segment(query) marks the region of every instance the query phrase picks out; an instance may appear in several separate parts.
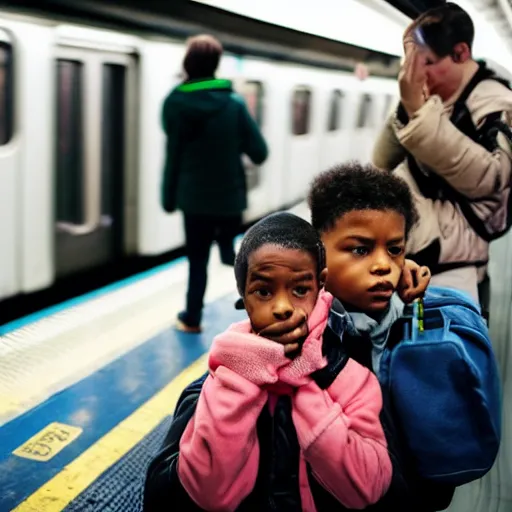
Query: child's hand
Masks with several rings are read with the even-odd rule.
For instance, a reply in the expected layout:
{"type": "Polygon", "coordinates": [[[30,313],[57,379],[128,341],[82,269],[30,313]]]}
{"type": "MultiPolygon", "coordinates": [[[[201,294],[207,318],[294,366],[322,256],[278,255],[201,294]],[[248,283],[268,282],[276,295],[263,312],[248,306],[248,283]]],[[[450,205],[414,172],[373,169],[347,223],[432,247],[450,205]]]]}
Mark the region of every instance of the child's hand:
{"type": "Polygon", "coordinates": [[[291,317],[287,320],[275,322],[258,333],[259,335],[283,345],[285,354],[290,357],[297,355],[300,351],[302,344],[308,335],[307,315],[301,309],[295,309],[291,317]]]}
{"type": "Polygon", "coordinates": [[[414,300],[423,296],[427,288],[431,278],[431,274],[429,268],[425,266],[419,266],[418,264],[411,260],[406,259],[402,274],[397,289],[397,291],[402,301],[407,304],[413,302],[414,300]]]}

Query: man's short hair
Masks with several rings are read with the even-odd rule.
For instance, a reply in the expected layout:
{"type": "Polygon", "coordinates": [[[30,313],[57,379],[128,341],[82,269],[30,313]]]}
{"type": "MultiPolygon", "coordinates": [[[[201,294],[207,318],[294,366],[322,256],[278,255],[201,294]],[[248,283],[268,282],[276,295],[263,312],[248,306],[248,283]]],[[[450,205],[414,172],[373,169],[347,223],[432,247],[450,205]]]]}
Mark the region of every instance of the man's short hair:
{"type": "Polygon", "coordinates": [[[471,51],[474,40],[474,25],[472,19],[466,11],[456,4],[451,2],[448,2],[441,6],[430,9],[419,16],[410,26],[409,31],[416,30],[420,30],[422,38],[431,50],[438,56],[442,58],[450,55],[457,61],[457,57],[454,53],[455,46],[460,43],[466,43],[471,51]]]}

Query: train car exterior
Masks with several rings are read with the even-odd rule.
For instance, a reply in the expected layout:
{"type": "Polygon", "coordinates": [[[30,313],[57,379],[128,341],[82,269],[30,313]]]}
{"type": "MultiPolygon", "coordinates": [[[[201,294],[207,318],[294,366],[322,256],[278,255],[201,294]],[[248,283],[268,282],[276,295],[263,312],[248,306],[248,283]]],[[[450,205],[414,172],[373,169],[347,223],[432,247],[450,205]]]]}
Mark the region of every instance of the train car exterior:
{"type": "MultiPolygon", "coordinates": [[[[132,256],[154,256],[184,246],[181,213],[165,214],[159,202],[165,142],[160,123],[160,111],[164,98],[179,79],[184,49],[184,40],[129,33],[81,24],[64,24],[49,17],[0,13],[0,241],[0,300],[49,288],[58,280],[132,256]]],[[[362,82],[352,73],[246,55],[225,54],[218,75],[232,80],[258,121],[270,147],[270,157],[262,167],[247,165],[249,204],[244,221],[251,222],[268,213],[302,200],[312,175],[335,162],[353,158],[365,160],[398,90],[394,79],[370,77],[362,82]]]]}

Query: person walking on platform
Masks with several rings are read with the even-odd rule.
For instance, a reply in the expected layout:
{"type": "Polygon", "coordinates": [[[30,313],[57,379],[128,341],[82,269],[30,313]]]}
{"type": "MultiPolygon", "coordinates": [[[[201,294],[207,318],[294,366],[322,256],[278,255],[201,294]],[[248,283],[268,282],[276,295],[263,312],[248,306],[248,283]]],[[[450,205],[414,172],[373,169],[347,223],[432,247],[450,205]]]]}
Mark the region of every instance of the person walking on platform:
{"type": "Polygon", "coordinates": [[[219,245],[222,263],[229,265],[235,264],[234,238],[241,228],[243,211],[247,208],[247,192],[245,172],[242,161],[242,154],[246,154],[254,164],[262,164],[268,156],[267,145],[256,123],[251,116],[242,97],[235,93],[229,80],[217,79],[215,75],[223,50],[221,43],[211,35],[200,35],[189,39],[183,65],[187,79],[170,92],[164,103],[162,115],[163,128],[167,137],[166,159],[163,177],[162,202],[164,210],[169,213],[179,209],[183,212],[187,255],[189,262],[189,276],[186,309],[178,314],[177,328],[185,332],[200,332],[204,297],[207,283],[207,269],[211,245],[216,239],[219,245]]]}
{"type": "Polygon", "coordinates": [[[411,234],[407,249],[408,257],[430,268],[433,275],[432,283],[464,290],[481,301],[484,316],[488,317],[489,283],[487,272],[490,242],[504,234],[510,226],[512,205],[509,201],[511,182],[511,142],[512,93],[506,81],[500,78],[482,62],[472,59],[474,28],[470,15],[452,2],[421,14],[407,29],[404,36],[405,59],[399,77],[401,103],[389,119],[374,148],[373,163],[382,170],[394,171],[407,182],[413,194],[420,219],[411,234]]]}

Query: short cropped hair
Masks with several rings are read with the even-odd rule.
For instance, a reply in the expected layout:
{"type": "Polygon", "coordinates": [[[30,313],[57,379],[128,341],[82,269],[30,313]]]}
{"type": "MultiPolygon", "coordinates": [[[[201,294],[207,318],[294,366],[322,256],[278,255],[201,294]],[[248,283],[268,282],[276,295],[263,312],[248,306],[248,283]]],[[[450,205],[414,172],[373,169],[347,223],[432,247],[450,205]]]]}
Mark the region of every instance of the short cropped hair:
{"type": "Polygon", "coordinates": [[[433,8],[421,14],[412,24],[409,30],[419,29],[425,42],[434,52],[438,56],[443,58],[449,55],[456,61],[457,57],[454,53],[455,46],[460,43],[466,43],[471,51],[474,40],[474,25],[472,19],[466,11],[456,4],[451,2],[448,2],[441,6],[433,8]]]}
{"type": "Polygon", "coordinates": [[[187,49],[183,63],[183,67],[189,80],[212,77],[214,75],[223,52],[222,44],[213,36],[204,34],[190,38],[187,42],[187,49]]]}
{"type": "Polygon", "coordinates": [[[391,173],[378,170],[372,165],[363,165],[357,162],[349,162],[345,164],[335,166],[319,175],[313,180],[308,197],[308,202],[312,217],[312,225],[321,233],[331,230],[339,219],[349,212],[367,210],[394,211],[403,216],[405,220],[406,238],[417,219],[417,214],[411,193],[406,183],[391,173]]]}
{"type": "Polygon", "coordinates": [[[248,269],[248,263],[250,255],[264,245],[269,244],[288,249],[295,249],[307,252],[313,256],[317,266],[317,274],[318,278],[326,265],[324,247],[318,233],[309,222],[293,214],[286,212],[278,212],[265,217],[251,227],[245,234],[235,260],[235,276],[239,295],[244,296],[248,269]]]}

